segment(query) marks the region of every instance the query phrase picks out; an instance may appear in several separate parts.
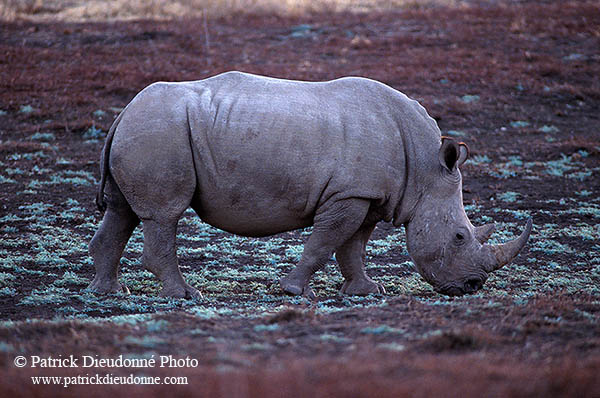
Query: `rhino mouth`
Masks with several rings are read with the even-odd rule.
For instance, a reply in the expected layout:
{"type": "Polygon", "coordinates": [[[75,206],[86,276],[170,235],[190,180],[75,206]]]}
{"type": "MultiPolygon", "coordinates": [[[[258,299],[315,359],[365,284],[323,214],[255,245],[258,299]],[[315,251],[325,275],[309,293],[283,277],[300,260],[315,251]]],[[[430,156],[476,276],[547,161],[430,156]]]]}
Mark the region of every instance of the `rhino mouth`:
{"type": "Polygon", "coordinates": [[[438,293],[449,296],[462,296],[466,294],[471,294],[475,293],[481,289],[486,281],[487,277],[481,276],[472,276],[460,281],[447,283],[435,289],[438,293]]]}

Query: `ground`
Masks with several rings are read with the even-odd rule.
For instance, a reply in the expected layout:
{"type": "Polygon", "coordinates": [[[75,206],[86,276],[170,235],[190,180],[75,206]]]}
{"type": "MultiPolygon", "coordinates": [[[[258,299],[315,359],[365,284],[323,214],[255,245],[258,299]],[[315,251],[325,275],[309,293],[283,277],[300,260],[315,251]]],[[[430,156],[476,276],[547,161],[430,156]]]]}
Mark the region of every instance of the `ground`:
{"type": "Polygon", "coordinates": [[[450,6],[406,7],[366,13],[310,12],[293,16],[261,12],[172,21],[52,22],[11,21],[0,24],[0,391],[2,396],[105,395],[266,396],[600,396],[600,145],[600,7],[596,1],[554,1],[471,2],[450,6]],[[131,295],[96,296],[83,291],[95,273],[86,247],[102,217],[94,204],[103,139],[114,117],[143,86],[158,80],[197,80],[229,69],[288,78],[320,81],[353,74],[377,79],[422,102],[444,133],[468,143],[471,157],[463,168],[465,209],[475,225],[496,221],[498,228],[491,242],[502,242],[517,235],[531,216],[535,227],[525,251],[511,264],[494,274],[479,293],[454,299],[438,295],[419,277],[406,251],[403,229],[380,223],[368,247],[368,274],[385,286],[388,294],[358,298],[338,295],[343,279],[332,262],[314,278],[315,303],[282,294],[277,282],[298,259],[309,229],[258,239],[235,237],[204,224],[189,210],[180,222],[178,238],[180,262],[185,278],[205,295],[199,302],[158,298],[159,284],[140,264],[142,242],[138,227],[122,260],[121,281],[131,289],[131,295]],[[30,376],[92,376],[185,376],[187,384],[172,386],[35,386],[30,376]],[[165,358],[198,360],[165,366],[50,368],[31,367],[32,356],[63,358],[165,358]],[[13,365],[18,355],[30,361],[23,369],[13,365]]]}

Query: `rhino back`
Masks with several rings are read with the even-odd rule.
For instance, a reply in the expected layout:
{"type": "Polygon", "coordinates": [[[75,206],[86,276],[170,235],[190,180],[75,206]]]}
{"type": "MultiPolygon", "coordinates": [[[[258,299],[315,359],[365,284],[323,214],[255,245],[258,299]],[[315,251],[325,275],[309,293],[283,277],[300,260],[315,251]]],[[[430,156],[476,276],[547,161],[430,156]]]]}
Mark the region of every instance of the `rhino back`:
{"type": "Polygon", "coordinates": [[[236,72],[231,72],[198,82],[182,83],[196,94],[188,97],[188,115],[198,188],[193,205],[204,220],[218,227],[238,234],[255,236],[266,235],[311,225],[316,209],[328,201],[354,197],[372,200],[383,209],[384,218],[391,219],[401,197],[405,180],[405,131],[406,113],[417,120],[419,111],[412,100],[383,84],[363,78],[345,78],[327,82],[312,83],[268,78],[236,72]]]}

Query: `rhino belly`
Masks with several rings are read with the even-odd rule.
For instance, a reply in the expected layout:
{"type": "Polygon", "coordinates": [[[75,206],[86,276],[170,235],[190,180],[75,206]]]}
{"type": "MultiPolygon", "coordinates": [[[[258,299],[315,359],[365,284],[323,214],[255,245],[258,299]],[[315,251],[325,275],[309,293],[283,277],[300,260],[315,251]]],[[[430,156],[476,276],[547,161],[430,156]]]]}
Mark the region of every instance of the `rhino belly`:
{"type": "Polygon", "coordinates": [[[245,190],[225,190],[206,186],[202,187],[191,205],[203,221],[219,229],[242,236],[257,237],[272,235],[279,233],[307,227],[313,224],[312,216],[303,215],[291,208],[289,201],[282,198],[277,198],[268,193],[252,194],[245,190]]]}

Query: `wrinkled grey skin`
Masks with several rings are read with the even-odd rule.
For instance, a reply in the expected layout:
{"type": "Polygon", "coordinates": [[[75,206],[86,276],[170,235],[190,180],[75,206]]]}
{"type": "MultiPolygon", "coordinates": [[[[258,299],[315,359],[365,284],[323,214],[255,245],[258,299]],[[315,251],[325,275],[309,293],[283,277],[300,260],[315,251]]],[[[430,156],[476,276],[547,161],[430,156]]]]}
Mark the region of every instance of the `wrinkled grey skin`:
{"type": "Polygon", "coordinates": [[[231,71],[202,81],[177,83],[154,83],[139,93],[114,122],[107,137],[101,161],[102,176],[97,202],[105,217],[89,245],[97,274],[87,289],[101,294],[126,290],[117,280],[120,256],[134,228],[142,221],[144,238],[143,265],[161,280],[163,296],[198,298],[200,293],[184,281],[177,262],[175,241],[177,221],[190,205],[204,222],[234,234],[259,237],[314,225],[298,266],[280,281],[284,292],[314,297],[308,282],[334,253],[345,280],[341,292],[352,295],[384,293],[384,288],[365,274],[365,246],[377,222],[384,221],[406,226],[408,249],[420,273],[439,292],[453,296],[478,290],[491,271],[509,262],[525,244],[531,228],[531,221],[519,239],[497,247],[482,244],[493,230],[492,226],[473,228],[466,215],[462,203],[460,166],[467,157],[466,145],[442,138],[436,123],[417,102],[380,82],[354,77],[315,83],[275,79],[231,71]]]}

